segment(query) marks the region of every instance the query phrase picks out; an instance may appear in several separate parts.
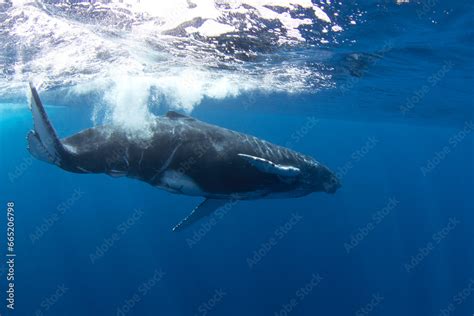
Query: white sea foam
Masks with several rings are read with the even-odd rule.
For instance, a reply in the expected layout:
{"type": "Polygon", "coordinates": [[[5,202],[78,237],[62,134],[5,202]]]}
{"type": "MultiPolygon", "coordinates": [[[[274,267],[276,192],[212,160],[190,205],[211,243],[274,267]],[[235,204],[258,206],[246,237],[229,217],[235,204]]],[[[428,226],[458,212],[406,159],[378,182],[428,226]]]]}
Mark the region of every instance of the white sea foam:
{"type": "Polygon", "coordinates": [[[166,107],[180,109],[189,112],[205,98],[221,99],[252,91],[285,92],[315,91],[320,88],[331,85],[331,74],[324,72],[324,65],[316,67],[298,63],[290,55],[287,60],[267,54],[273,50],[278,54],[278,47],[295,47],[309,40],[314,44],[329,43],[332,38],[310,38],[302,32],[302,27],[320,28],[322,32],[342,33],[343,28],[334,22],[325,11],[308,0],[178,0],[172,1],[134,0],[119,0],[76,3],[72,5],[64,3],[53,5],[39,1],[13,0],[0,27],[6,30],[5,40],[16,53],[16,61],[1,65],[9,72],[8,78],[0,78],[0,96],[8,95],[12,91],[25,91],[25,82],[30,81],[42,84],[42,93],[56,87],[70,86],[69,94],[80,96],[94,93],[102,96],[102,100],[95,105],[94,123],[114,123],[134,130],[152,123],[151,107],[164,102],[166,107]]]}

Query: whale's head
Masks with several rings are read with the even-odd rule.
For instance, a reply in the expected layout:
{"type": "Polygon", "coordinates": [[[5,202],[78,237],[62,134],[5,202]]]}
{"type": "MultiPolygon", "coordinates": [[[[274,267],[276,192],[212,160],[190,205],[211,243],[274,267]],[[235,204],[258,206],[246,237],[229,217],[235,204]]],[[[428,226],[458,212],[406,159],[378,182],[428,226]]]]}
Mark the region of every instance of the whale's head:
{"type": "Polygon", "coordinates": [[[310,167],[306,174],[306,185],[310,186],[313,192],[324,192],[334,194],[341,186],[340,181],[336,175],[327,167],[319,163],[315,162],[310,167]]]}

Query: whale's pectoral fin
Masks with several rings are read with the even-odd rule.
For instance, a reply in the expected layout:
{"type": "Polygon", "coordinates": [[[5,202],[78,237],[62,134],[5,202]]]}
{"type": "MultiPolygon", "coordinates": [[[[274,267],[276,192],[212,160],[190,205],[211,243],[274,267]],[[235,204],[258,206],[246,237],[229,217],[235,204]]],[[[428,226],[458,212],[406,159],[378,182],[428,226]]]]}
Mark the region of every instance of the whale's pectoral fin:
{"type": "Polygon", "coordinates": [[[174,227],[172,231],[180,231],[201,219],[202,218],[209,215],[214,212],[214,211],[229,201],[225,199],[205,199],[204,201],[195,208],[194,208],[192,212],[174,227]]]}
{"type": "Polygon", "coordinates": [[[240,153],[238,155],[242,157],[248,161],[252,165],[259,170],[263,172],[274,174],[279,176],[292,177],[297,176],[301,172],[299,168],[293,166],[277,164],[273,162],[263,158],[249,155],[240,153]]]}
{"type": "Polygon", "coordinates": [[[31,100],[30,107],[32,113],[34,126],[34,130],[29,133],[27,138],[28,140],[28,149],[32,155],[41,160],[55,164],[60,165],[62,158],[66,156],[67,151],[57,136],[57,135],[46,114],[44,107],[34,86],[30,83],[31,100]]]}

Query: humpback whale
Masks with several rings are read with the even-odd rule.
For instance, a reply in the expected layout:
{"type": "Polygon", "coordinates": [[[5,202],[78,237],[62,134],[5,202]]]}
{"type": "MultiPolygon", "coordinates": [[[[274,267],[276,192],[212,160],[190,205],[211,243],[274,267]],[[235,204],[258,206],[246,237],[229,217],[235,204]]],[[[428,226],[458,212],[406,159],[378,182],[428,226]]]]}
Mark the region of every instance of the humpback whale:
{"type": "Polygon", "coordinates": [[[193,196],[201,196],[205,199],[186,217],[173,228],[174,232],[181,230],[223,206],[230,201],[269,198],[288,198],[301,197],[314,192],[335,193],[340,186],[338,178],[325,166],[311,157],[248,135],[206,123],[191,117],[172,111],[163,116],[156,117],[152,129],[152,136],[144,140],[138,137],[133,137],[122,128],[111,125],[104,125],[86,129],[69,137],[59,139],[56,132],[48,118],[35,87],[30,82],[30,108],[32,113],[34,129],[27,134],[28,150],[36,158],[74,173],[104,173],[113,177],[128,177],[143,181],[155,187],[174,193],[193,196]]]}

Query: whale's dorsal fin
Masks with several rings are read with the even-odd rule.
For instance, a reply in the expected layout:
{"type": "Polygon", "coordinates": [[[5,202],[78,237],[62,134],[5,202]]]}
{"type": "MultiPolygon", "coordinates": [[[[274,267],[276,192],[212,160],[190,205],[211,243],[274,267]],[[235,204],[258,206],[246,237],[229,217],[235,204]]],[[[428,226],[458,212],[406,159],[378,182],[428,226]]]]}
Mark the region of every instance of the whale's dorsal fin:
{"type": "Polygon", "coordinates": [[[299,168],[293,166],[277,164],[273,162],[263,158],[245,154],[239,153],[238,155],[248,161],[252,165],[262,172],[274,174],[279,176],[283,176],[290,177],[297,176],[301,172],[299,168]]]}
{"type": "Polygon", "coordinates": [[[178,112],[173,111],[169,111],[164,115],[167,117],[171,119],[184,119],[193,120],[195,119],[191,117],[178,112]]]}
{"type": "Polygon", "coordinates": [[[222,206],[230,200],[224,199],[207,199],[205,200],[195,208],[194,208],[192,212],[174,227],[172,231],[180,231],[187,227],[196,222],[203,217],[208,216],[212,213],[217,209],[222,206]]]}

